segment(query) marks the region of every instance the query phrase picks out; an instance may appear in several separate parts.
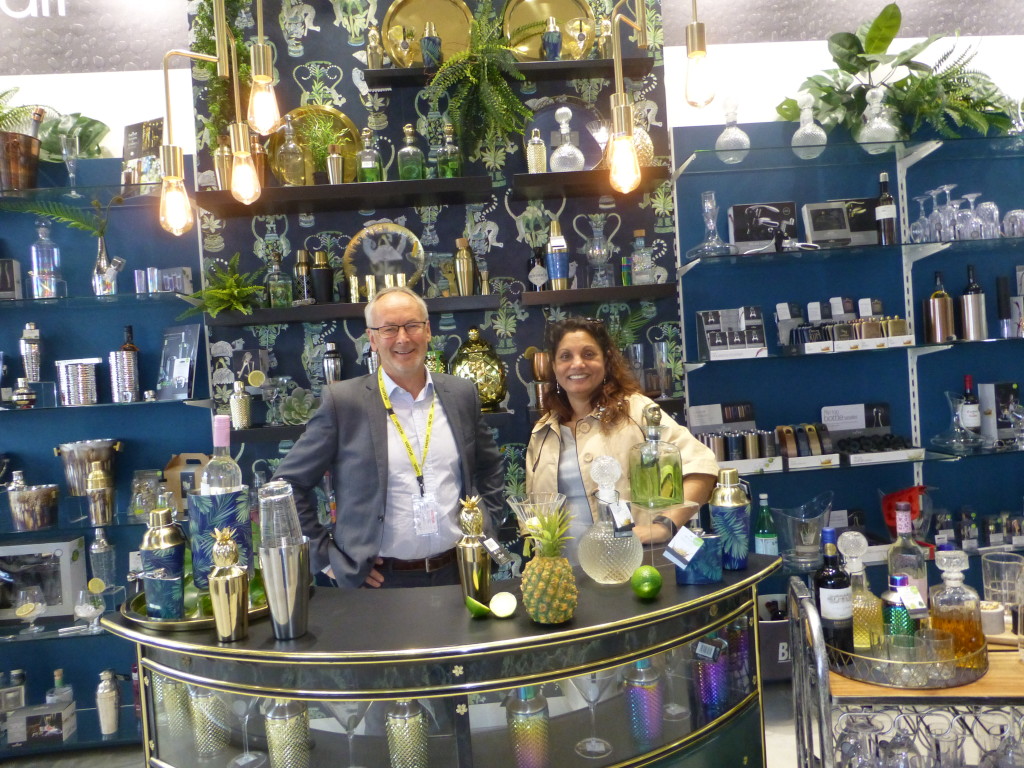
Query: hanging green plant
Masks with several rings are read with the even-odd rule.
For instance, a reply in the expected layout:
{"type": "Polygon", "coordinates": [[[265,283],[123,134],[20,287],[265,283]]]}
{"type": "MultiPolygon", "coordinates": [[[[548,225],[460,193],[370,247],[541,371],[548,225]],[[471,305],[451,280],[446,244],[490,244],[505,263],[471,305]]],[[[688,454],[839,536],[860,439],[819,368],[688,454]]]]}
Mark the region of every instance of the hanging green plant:
{"type": "Polygon", "coordinates": [[[428,97],[435,102],[446,91],[449,97],[447,111],[448,121],[454,125],[464,152],[470,155],[485,138],[505,141],[510,136],[522,136],[527,122],[533,115],[512,90],[509,80],[523,81],[525,77],[517,68],[512,46],[518,40],[544,28],[540,20],[513,30],[510,40],[505,38],[500,27],[505,8],[498,14],[490,2],[482,0],[477,5],[472,20],[468,47],[444,60],[428,84],[428,97]]]}
{"type": "MultiPolygon", "coordinates": [[[[207,135],[207,146],[211,152],[217,147],[217,137],[226,134],[230,123],[245,118],[236,115],[231,77],[221,77],[217,75],[217,64],[213,62],[193,61],[192,65],[199,71],[207,73],[205,100],[208,115],[199,115],[207,135]]],[[[234,27],[231,20],[237,19],[242,7],[249,4],[250,0],[225,0],[225,14],[233,35],[239,70],[235,75],[238,79],[243,107],[247,104],[251,77],[251,66],[243,32],[234,27]]],[[[192,51],[209,55],[216,55],[216,41],[214,33],[212,0],[201,0],[192,23],[192,51]]]]}
{"type": "Polygon", "coordinates": [[[205,283],[206,287],[188,296],[180,297],[192,305],[176,319],[180,320],[195,315],[205,313],[215,318],[221,311],[237,311],[247,315],[251,315],[253,309],[259,307],[263,297],[264,290],[260,282],[264,269],[260,268],[251,273],[241,273],[238,269],[240,254],[236,251],[225,268],[215,262],[210,267],[206,275],[205,283]]]}
{"type": "Polygon", "coordinates": [[[44,201],[0,200],[0,210],[27,213],[48,218],[74,229],[84,231],[98,238],[104,236],[108,228],[110,207],[123,203],[124,198],[117,194],[111,198],[105,206],[96,199],[91,200],[92,209],[76,207],[61,202],[44,201]]]}
{"type": "MultiPolygon", "coordinates": [[[[813,113],[827,132],[838,125],[845,126],[853,136],[858,132],[867,105],[866,96],[871,89],[881,87],[884,93],[883,105],[897,116],[907,136],[912,136],[926,125],[946,138],[958,138],[962,129],[968,128],[981,135],[1005,134],[1012,124],[1010,116],[1012,101],[983,73],[969,68],[976,52],[970,51],[957,54],[953,46],[932,65],[915,60],[916,56],[946,34],[935,34],[899,53],[889,53],[889,48],[901,29],[902,15],[897,3],[887,4],[875,19],[854,32],[839,32],[828,38],[828,49],[837,67],[807,78],[800,88],[814,98],[813,113]]],[[[787,98],[776,109],[784,120],[799,121],[800,111],[795,99],[787,98]]]]}

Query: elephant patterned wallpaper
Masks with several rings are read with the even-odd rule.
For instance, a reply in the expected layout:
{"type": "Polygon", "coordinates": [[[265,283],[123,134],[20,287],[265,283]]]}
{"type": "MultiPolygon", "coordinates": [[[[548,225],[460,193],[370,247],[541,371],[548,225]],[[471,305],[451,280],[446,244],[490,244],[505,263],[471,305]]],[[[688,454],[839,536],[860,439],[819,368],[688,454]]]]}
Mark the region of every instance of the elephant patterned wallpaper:
{"type": "MultiPolygon", "coordinates": [[[[542,343],[545,320],[576,314],[605,318],[621,344],[643,342],[650,361],[652,341],[668,341],[675,372],[674,396],[683,394],[678,306],[675,298],[543,308],[523,305],[528,259],[533,249],[546,244],[550,219],[558,218],[570,246],[573,286],[585,287],[587,239],[605,237],[615,265],[631,250],[633,230],[644,229],[659,266],[673,274],[676,257],[673,199],[669,181],[650,192],[623,199],[611,196],[573,197],[554,186],[542,197],[520,199],[510,188],[511,175],[525,172],[524,146],[519,142],[482,146],[467,159],[465,174],[489,176],[492,190],[487,201],[465,205],[429,205],[265,216],[220,218],[208,213],[201,215],[203,264],[224,263],[237,251],[246,272],[265,265],[270,246],[281,247],[284,271],[292,272],[297,249],[326,250],[335,269],[351,239],[373,222],[393,222],[410,229],[420,240],[426,252],[424,277],[415,287],[425,296],[443,295],[447,285],[445,264],[454,256],[456,238],[467,237],[476,258],[488,267],[490,290],[501,298],[497,310],[432,314],[433,346],[450,359],[474,324],[494,347],[507,369],[509,389],[501,414],[487,417],[507,458],[507,493],[523,491],[522,457],[535,414],[527,348],[542,343]]],[[[392,160],[407,122],[416,127],[418,145],[432,157],[439,145],[446,99],[432,102],[422,84],[382,89],[369,88],[363,76],[367,23],[381,24],[388,5],[373,0],[264,0],[265,33],[274,49],[278,99],[282,113],[309,105],[324,105],[342,112],[359,129],[371,127],[391,180],[398,177],[392,160]]],[[[365,375],[367,350],[364,321],[341,318],[320,323],[210,328],[211,384],[219,408],[225,411],[239,353],[266,351],[270,375],[291,377],[284,403],[284,417],[292,423],[304,423],[316,407],[323,384],[322,361],[326,343],[333,340],[343,355],[346,377],[365,375]]],[[[665,88],[661,58],[660,4],[648,0],[651,73],[625,82],[634,95],[638,124],[651,134],[655,165],[669,165],[669,138],[664,123],[665,88]]],[[[584,114],[609,118],[608,101],[614,86],[610,78],[526,81],[513,86],[539,118],[563,103],[584,114]]],[[[197,157],[199,186],[210,188],[215,180],[209,147],[217,142],[207,129],[212,83],[197,66],[193,70],[199,149],[197,157]]],[[[271,472],[291,443],[242,445],[240,462],[246,470],[271,472]]],[[[239,40],[253,40],[255,7],[247,0],[227,0],[228,16],[239,40]]],[[[193,2],[189,9],[193,38],[202,37],[202,2],[193,2]]],[[[625,55],[643,55],[627,36],[628,28],[622,25],[625,55]]],[[[596,13],[608,13],[607,0],[590,0],[596,13]]]]}

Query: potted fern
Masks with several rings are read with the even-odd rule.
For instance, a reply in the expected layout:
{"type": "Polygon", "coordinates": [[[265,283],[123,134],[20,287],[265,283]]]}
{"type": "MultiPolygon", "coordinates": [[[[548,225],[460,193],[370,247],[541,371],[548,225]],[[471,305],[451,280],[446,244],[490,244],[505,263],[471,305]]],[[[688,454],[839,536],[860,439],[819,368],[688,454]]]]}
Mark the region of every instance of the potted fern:
{"type": "Polygon", "coordinates": [[[190,316],[205,313],[215,318],[221,311],[235,311],[251,316],[253,309],[261,306],[264,290],[260,283],[262,268],[252,273],[241,273],[238,269],[240,254],[236,251],[225,268],[216,262],[211,264],[205,276],[204,288],[188,296],[179,294],[180,298],[192,305],[176,319],[180,320],[190,316]]]}

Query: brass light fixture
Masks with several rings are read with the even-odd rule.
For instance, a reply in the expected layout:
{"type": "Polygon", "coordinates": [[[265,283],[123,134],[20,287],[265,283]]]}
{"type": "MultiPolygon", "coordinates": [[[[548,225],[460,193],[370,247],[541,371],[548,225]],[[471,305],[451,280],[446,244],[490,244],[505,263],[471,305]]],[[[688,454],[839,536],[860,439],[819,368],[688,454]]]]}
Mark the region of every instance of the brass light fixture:
{"type": "Polygon", "coordinates": [[[248,106],[247,121],[250,128],[258,134],[267,135],[275,129],[281,118],[273,83],[273,68],[272,49],[266,42],[264,34],[263,7],[263,0],[257,0],[257,42],[250,47],[250,56],[252,81],[248,106]]]}
{"type": "Polygon", "coordinates": [[[629,0],[619,0],[612,10],[612,53],[614,72],[615,92],[611,95],[612,128],[608,152],[608,162],[610,169],[610,185],[620,193],[629,193],[638,187],[641,177],[640,168],[636,148],[633,142],[633,127],[634,121],[632,95],[625,92],[622,69],[623,65],[619,28],[620,22],[624,22],[635,29],[638,33],[637,44],[642,50],[647,48],[646,0],[634,0],[636,22],[619,12],[629,0]]]}
{"type": "Polygon", "coordinates": [[[705,25],[697,20],[697,0],[692,0],[692,21],[686,28],[687,67],[685,83],[685,99],[691,105],[698,108],[706,107],[715,98],[715,91],[711,69],[707,57],[705,25]]]}

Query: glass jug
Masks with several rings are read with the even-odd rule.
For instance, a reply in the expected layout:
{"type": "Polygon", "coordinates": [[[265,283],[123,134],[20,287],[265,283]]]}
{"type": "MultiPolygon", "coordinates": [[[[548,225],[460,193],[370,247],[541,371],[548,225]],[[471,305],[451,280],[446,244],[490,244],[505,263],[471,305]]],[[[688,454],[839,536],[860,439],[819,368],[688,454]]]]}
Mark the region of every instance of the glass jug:
{"type": "Polygon", "coordinates": [[[614,287],[614,269],[610,261],[614,251],[612,240],[621,225],[621,217],[616,213],[610,214],[579,214],[573,220],[573,229],[584,239],[584,246],[581,252],[587,259],[588,269],[588,287],[614,287]],[[606,225],[613,217],[616,223],[610,234],[606,236],[604,230],[606,225]],[[590,233],[585,233],[579,224],[582,218],[590,227],[590,233]]]}

